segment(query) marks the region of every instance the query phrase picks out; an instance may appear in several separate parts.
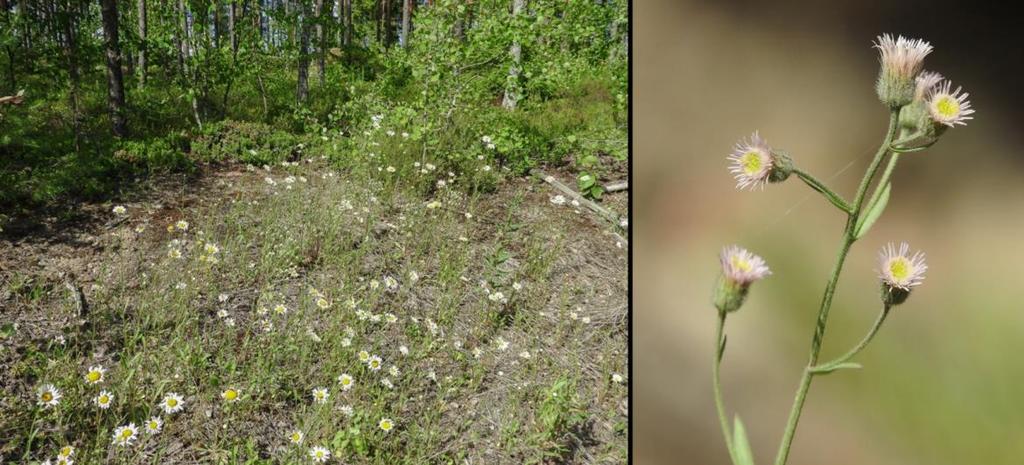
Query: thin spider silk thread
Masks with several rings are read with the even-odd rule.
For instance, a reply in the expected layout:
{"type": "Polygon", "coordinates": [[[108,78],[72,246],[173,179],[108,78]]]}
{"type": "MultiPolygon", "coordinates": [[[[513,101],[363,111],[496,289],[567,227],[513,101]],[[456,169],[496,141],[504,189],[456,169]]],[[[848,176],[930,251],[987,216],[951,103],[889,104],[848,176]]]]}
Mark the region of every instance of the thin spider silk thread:
{"type": "MultiPolygon", "coordinates": [[[[868,148],[863,150],[861,154],[852,158],[847,164],[831,175],[825,180],[829,182],[833,181],[859,161],[862,160],[873,153],[874,149],[872,148],[868,148]]],[[[809,193],[789,207],[784,213],[771,222],[768,226],[773,226],[777,224],[797,209],[810,198],[817,195],[817,193],[809,193]]]]}

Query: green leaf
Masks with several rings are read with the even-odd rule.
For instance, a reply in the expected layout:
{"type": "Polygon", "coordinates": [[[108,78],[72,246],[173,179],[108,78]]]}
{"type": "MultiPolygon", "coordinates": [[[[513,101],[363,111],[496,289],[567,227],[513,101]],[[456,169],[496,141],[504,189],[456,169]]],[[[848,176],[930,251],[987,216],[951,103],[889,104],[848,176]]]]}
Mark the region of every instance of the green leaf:
{"type": "Polygon", "coordinates": [[[828,374],[838,370],[845,369],[861,369],[862,365],[858,363],[850,362],[845,362],[834,365],[821,367],[813,369],[812,372],[816,374],[828,374]]]}
{"type": "Polygon", "coordinates": [[[754,461],[752,452],[743,424],[738,415],[734,417],[734,424],[733,453],[734,465],[754,465],[754,461]]]}
{"type": "Polygon", "coordinates": [[[890,194],[891,184],[887,182],[880,195],[875,203],[869,206],[864,216],[859,220],[855,234],[855,238],[859,239],[864,236],[871,227],[880,216],[886,207],[890,194]]]}

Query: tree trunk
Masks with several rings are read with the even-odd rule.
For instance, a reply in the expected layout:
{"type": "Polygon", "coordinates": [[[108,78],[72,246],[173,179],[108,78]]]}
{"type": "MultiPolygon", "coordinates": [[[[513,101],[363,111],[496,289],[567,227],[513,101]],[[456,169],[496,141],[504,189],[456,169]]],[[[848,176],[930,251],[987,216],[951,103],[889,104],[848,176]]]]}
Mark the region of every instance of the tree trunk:
{"type": "Polygon", "coordinates": [[[309,45],[310,41],[309,22],[304,2],[299,17],[299,53],[297,77],[297,87],[296,98],[299,103],[303,103],[307,100],[308,94],[308,76],[310,60],[309,57],[309,45]]]}
{"type": "Polygon", "coordinates": [[[323,27],[321,23],[323,7],[323,0],[316,0],[314,15],[317,22],[316,26],[317,54],[317,61],[318,79],[321,86],[324,84],[325,78],[325,44],[323,27]]]}
{"type": "Polygon", "coordinates": [[[402,22],[401,39],[401,46],[404,48],[408,46],[410,38],[413,4],[413,0],[403,0],[402,22]]]}
{"type": "Polygon", "coordinates": [[[146,0],[138,0],[138,31],[140,42],[138,54],[138,60],[139,80],[138,84],[140,89],[144,88],[147,75],[146,68],[146,53],[147,23],[146,0]]]}
{"type": "Polygon", "coordinates": [[[74,144],[76,153],[80,151],[81,147],[81,118],[79,102],[80,75],[78,67],[76,44],[76,34],[73,20],[74,16],[71,12],[67,10],[68,5],[64,5],[64,9],[61,22],[63,37],[63,46],[68,68],[68,73],[70,86],[69,93],[69,101],[72,117],[72,125],[74,136],[74,144]]]}
{"type": "Polygon", "coordinates": [[[342,45],[347,47],[351,45],[352,31],[353,26],[352,19],[352,0],[340,0],[342,3],[343,9],[342,13],[344,25],[342,45]]]}
{"type": "MultiPolygon", "coordinates": [[[[11,44],[6,44],[5,49],[8,61],[8,81],[11,93],[14,93],[17,86],[15,71],[15,57],[14,50],[11,44]]],[[[0,8],[3,12],[3,24],[6,29],[13,32],[10,15],[10,5],[8,0],[0,0],[0,8]]]]}
{"type": "MultiPolygon", "coordinates": [[[[514,41],[510,49],[510,53],[512,60],[509,71],[509,75],[502,104],[505,109],[514,110],[517,106],[520,96],[519,76],[521,71],[521,45],[518,41],[514,41]]],[[[515,23],[515,17],[520,15],[526,7],[526,0],[513,0],[512,16],[515,23]]]]}
{"type": "Polygon", "coordinates": [[[237,8],[236,1],[233,0],[229,2],[228,9],[228,32],[233,56],[237,56],[238,44],[236,33],[236,12],[237,8]]]}
{"type": "Polygon", "coordinates": [[[125,99],[118,32],[118,13],[116,0],[101,0],[101,13],[106,49],[106,60],[108,80],[108,103],[111,115],[114,137],[123,138],[127,136],[127,126],[125,116],[125,99]]]}

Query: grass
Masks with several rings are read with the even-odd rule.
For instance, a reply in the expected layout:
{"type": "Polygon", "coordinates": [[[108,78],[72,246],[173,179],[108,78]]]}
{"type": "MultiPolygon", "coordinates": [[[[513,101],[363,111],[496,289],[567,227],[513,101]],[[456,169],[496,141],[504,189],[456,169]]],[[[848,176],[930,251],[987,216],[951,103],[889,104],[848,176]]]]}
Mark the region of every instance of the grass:
{"type": "Polygon", "coordinates": [[[80,316],[63,277],[19,271],[6,276],[4,290],[13,320],[1,333],[3,392],[0,403],[0,458],[29,463],[55,457],[62,446],[75,447],[75,463],[306,463],[312,446],[322,446],[343,463],[484,463],[621,462],[627,459],[623,406],[628,388],[611,376],[625,373],[625,258],[591,229],[581,229],[584,218],[563,212],[527,181],[504,182],[493,195],[456,187],[464,180],[405,158],[347,162],[345,170],[305,155],[295,163],[238,170],[219,178],[214,191],[198,194],[204,201],[190,208],[172,208],[155,201],[127,202],[126,218],[102,233],[107,248],[89,265],[88,312],[80,316]],[[112,442],[115,428],[131,423],[140,426],[155,415],[163,419],[163,430],[153,436],[141,431],[129,447],[112,442]],[[52,383],[64,395],[54,408],[37,405],[38,387],[52,383]],[[184,410],[169,415],[158,407],[168,393],[183,395],[184,410]],[[107,368],[103,383],[88,385],[83,377],[94,364],[107,368]],[[112,407],[102,411],[91,402],[102,388],[114,395],[112,407]],[[379,371],[360,359],[360,351],[381,358],[379,371]],[[228,388],[240,392],[239,400],[227,403],[220,395],[228,388]],[[349,374],[355,385],[345,391],[337,378],[349,374]],[[312,397],[318,387],[330,394],[322,404],[312,397]],[[288,441],[294,430],[304,433],[301,445],[288,441]],[[379,426],[384,418],[395,424],[389,432],[379,426]]]}

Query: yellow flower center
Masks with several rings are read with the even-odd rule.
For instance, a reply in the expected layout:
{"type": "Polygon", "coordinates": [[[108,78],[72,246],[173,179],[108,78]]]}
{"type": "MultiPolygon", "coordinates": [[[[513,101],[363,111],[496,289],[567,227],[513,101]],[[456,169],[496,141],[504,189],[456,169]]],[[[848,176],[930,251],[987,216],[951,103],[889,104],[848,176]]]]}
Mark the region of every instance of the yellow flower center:
{"type": "Polygon", "coordinates": [[[299,442],[301,439],[301,435],[297,432],[294,433],[293,432],[290,438],[292,442],[299,442]]]}
{"type": "Polygon", "coordinates": [[[342,385],[349,385],[351,382],[351,380],[347,378],[343,378],[341,381],[342,385]]]}
{"type": "Polygon", "coordinates": [[[951,96],[947,95],[943,95],[936,100],[935,105],[936,110],[942,117],[951,118],[957,116],[960,111],[960,105],[958,101],[951,96]]]}
{"type": "Polygon", "coordinates": [[[738,256],[733,256],[731,259],[732,266],[737,269],[744,272],[748,272],[752,270],[752,265],[749,261],[742,258],[738,256]]]}
{"type": "Polygon", "coordinates": [[[229,401],[233,401],[238,398],[238,393],[237,391],[232,389],[227,389],[224,394],[224,398],[229,401]]]}
{"type": "Polygon", "coordinates": [[[315,453],[316,457],[319,458],[323,458],[324,454],[323,451],[317,450],[315,453]]]}
{"type": "Polygon", "coordinates": [[[760,153],[753,151],[749,151],[743,155],[740,161],[743,171],[746,175],[751,176],[759,172],[762,168],[762,161],[760,153]]]}
{"type": "Polygon", "coordinates": [[[158,423],[155,421],[150,421],[148,425],[149,429],[154,430],[156,430],[158,427],[158,423]]]}
{"type": "Polygon", "coordinates": [[[380,427],[384,430],[390,430],[392,427],[392,423],[389,421],[382,421],[380,427]]]}
{"type": "Polygon", "coordinates": [[[177,406],[178,403],[176,399],[172,398],[168,398],[166,402],[166,405],[169,407],[173,407],[177,406]]]}
{"type": "Polygon", "coordinates": [[[87,380],[94,383],[97,382],[101,379],[101,373],[97,371],[92,371],[87,374],[87,380]]]}
{"type": "Polygon", "coordinates": [[[59,455],[66,457],[70,456],[73,452],[73,449],[69,446],[64,446],[60,451],[59,455]]]}
{"type": "Polygon", "coordinates": [[[105,404],[109,402],[109,397],[105,395],[101,395],[103,396],[100,396],[99,401],[100,404],[105,404]]]}
{"type": "Polygon", "coordinates": [[[41,396],[41,400],[44,402],[49,402],[53,399],[53,395],[51,392],[47,391],[48,392],[43,392],[41,396]]]}
{"type": "Polygon", "coordinates": [[[122,430],[122,432],[119,436],[124,440],[126,440],[132,437],[133,434],[131,430],[126,428],[127,429],[122,430]]]}
{"type": "Polygon", "coordinates": [[[889,270],[892,277],[898,281],[902,281],[908,278],[911,272],[911,266],[907,260],[901,257],[899,257],[892,260],[889,265],[889,270]]]}

